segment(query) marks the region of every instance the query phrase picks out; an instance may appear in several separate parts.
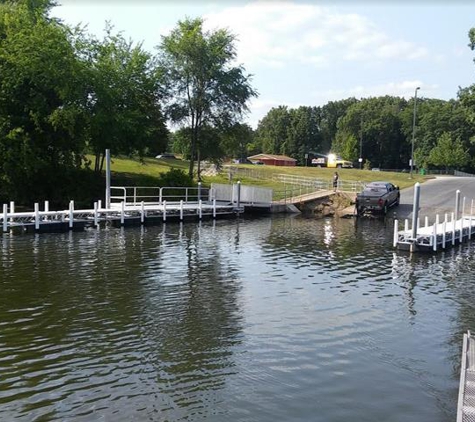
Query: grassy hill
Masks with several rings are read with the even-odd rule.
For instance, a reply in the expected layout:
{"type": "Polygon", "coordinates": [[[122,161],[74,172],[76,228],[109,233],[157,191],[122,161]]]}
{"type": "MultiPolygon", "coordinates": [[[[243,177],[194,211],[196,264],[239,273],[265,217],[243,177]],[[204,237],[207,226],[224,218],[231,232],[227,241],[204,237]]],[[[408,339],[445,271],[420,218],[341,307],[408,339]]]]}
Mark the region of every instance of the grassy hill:
{"type": "MultiPolygon", "coordinates": [[[[239,180],[244,184],[272,188],[275,192],[277,197],[282,197],[284,189],[289,189],[283,183],[276,180],[276,175],[283,174],[325,180],[329,182],[332,178],[335,169],[308,167],[281,167],[258,165],[232,165],[229,167],[225,165],[217,175],[209,175],[205,170],[203,177],[203,185],[208,186],[212,183],[228,183],[239,180]],[[239,173],[232,172],[232,168],[242,169],[239,173]]],[[[111,161],[112,179],[112,185],[157,186],[158,177],[172,168],[182,170],[187,173],[189,164],[187,160],[146,158],[142,160],[123,157],[113,157],[111,161]]],[[[415,174],[412,180],[408,173],[382,172],[354,169],[338,169],[340,181],[345,182],[353,181],[366,182],[379,180],[392,182],[402,189],[411,186],[417,181],[422,182],[428,177],[415,174]]]]}

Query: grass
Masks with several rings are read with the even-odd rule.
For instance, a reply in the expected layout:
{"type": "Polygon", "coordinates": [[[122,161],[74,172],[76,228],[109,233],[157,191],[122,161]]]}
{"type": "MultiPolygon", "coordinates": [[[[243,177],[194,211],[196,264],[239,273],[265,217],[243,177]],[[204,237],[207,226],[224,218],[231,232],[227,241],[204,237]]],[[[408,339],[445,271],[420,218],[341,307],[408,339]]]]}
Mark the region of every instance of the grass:
{"type": "MultiPolygon", "coordinates": [[[[272,188],[275,192],[285,190],[284,184],[273,179],[276,174],[285,174],[331,181],[334,171],[338,171],[341,181],[358,181],[364,183],[377,180],[390,182],[398,186],[402,189],[412,186],[415,182],[422,182],[431,177],[414,174],[412,180],[408,173],[388,172],[380,172],[356,169],[336,169],[309,167],[285,167],[246,165],[235,165],[234,167],[248,169],[259,174],[259,178],[234,175],[233,182],[239,180],[244,184],[272,188]]],[[[172,168],[177,168],[187,172],[189,164],[187,160],[146,158],[142,160],[124,157],[113,157],[111,161],[111,167],[113,184],[123,184],[139,186],[149,186],[156,185],[157,178],[163,173],[172,168]]],[[[203,176],[203,185],[208,186],[212,183],[230,183],[228,170],[226,166],[217,176],[203,176]]]]}

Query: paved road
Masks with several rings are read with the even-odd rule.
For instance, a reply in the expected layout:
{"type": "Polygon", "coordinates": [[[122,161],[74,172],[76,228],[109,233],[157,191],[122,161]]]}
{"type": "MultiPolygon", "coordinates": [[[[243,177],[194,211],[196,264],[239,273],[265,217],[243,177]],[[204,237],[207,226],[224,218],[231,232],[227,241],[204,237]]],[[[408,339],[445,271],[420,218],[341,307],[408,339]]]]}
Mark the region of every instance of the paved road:
{"type": "MultiPolygon", "coordinates": [[[[469,213],[470,209],[471,200],[475,198],[475,178],[444,176],[440,176],[435,179],[430,180],[421,184],[420,209],[419,214],[422,220],[426,215],[432,220],[436,214],[441,214],[441,219],[444,213],[450,213],[454,211],[455,203],[455,193],[457,189],[461,191],[461,198],[466,197],[466,212],[469,213]]],[[[401,191],[400,206],[393,209],[398,219],[408,218],[412,217],[414,190],[412,186],[401,191]]]]}

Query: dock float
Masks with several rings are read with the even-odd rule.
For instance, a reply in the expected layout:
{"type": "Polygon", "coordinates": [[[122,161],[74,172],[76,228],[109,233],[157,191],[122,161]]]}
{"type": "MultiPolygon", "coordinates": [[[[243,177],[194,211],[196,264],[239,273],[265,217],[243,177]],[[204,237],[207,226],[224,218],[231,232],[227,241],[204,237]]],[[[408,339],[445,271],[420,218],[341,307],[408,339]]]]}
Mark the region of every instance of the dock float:
{"type": "Polygon", "coordinates": [[[459,392],[457,411],[457,422],[471,422],[475,421],[475,339],[471,338],[470,330],[463,337],[463,341],[461,363],[461,368],[459,392]]]}
{"type": "Polygon", "coordinates": [[[437,214],[432,224],[429,224],[429,219],[426,215],[423,227],[420,223],[419,211],[420,183],[415,184],[412,224],[410,228],[407,218],[404,222],[404,229],[400,231],[398,219],[394,220],[394,227],[393,246],[399,250],[414,252],[436,252],[472,239],[475,234],[475,229],[474,200],[472,199],[470,206],[470,212],[466,214],[466,197],[461,201],[461,192],[457,189],[455,197],[455,206],[454,211],[450,215],[446,213],[442,218],[437,214]]]}

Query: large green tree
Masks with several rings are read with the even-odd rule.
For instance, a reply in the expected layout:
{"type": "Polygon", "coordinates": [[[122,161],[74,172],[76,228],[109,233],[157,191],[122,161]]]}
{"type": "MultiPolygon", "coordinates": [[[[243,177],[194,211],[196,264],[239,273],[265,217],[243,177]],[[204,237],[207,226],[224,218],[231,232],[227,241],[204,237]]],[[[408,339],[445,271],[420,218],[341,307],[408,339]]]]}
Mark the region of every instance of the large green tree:
{"type": "Polygon", "coordinates": [[[459,169],[466,165],[470,159],[470,156],[460,139],[453,140],[450,133],[444,133],[438,138],[436,146],[432,149],[428,158],[428,163],[438,166],[443,167],[447,170],[450,168],[454,168],[459,169]]]}
{"type": "Polygon", "coordinates": [[[120,33],[114,33],[111,27],[107,26],[104,40],[92,39],[84,43],[84,57],[87,65],[89,86],[87,97],[87,105],[90,133],[89,145],[96,157],[95,170],[102,170],[105,149],[110,148],[113,154],[128,154],[137,153],[141,156],[148,151],[153,154],[164,151],[167,143],[167,131],[160,105],[161,89],[159,75],[153,59],[150,54],[142,49],[141,45],[125,39],[120,33]]]}
{"type": "Polygon", "coordinates": [[[181,20],[170,34],[163,37],[159,49],[159,59],[168,97],[166,109],[168,117],[173,123],[185,126],[190,128],[190,159],[189,175],[193,175],[194,161],[199,146],[200,132],[204,126],[220,127],[229,126],[239,119],[247,109],[247,101],[258,93],[251,86],[251,76],[245,73],[244,67],[235,64],[236,55],[235,36],[225,29],[219,29],[212,31],[204,31],[202,18],[181,20]]]}
{"type": "Polygon", "coordinates": [[[57,21],[48,19],[47,14],[49,2],[38,1],[38,8],[31,0],[0,4],[0,187],[3,197],[25,202],[42,198],[57,199],[62,182],[66,180],[69,170],[80,168],[87,134],[84,107],[84,82],[82,68],[72,44],[72,32],[57,21]]]}

